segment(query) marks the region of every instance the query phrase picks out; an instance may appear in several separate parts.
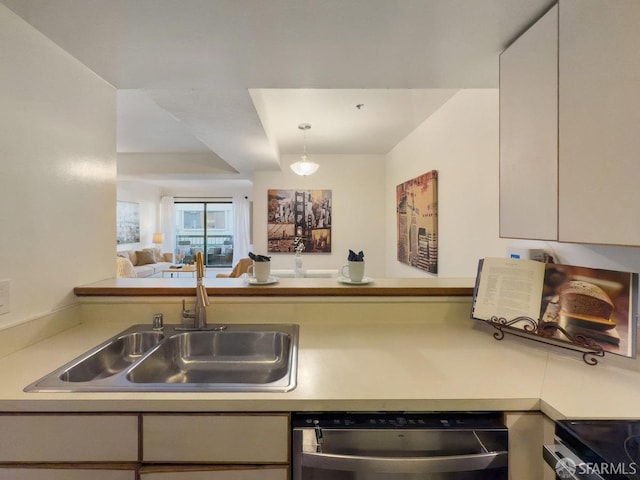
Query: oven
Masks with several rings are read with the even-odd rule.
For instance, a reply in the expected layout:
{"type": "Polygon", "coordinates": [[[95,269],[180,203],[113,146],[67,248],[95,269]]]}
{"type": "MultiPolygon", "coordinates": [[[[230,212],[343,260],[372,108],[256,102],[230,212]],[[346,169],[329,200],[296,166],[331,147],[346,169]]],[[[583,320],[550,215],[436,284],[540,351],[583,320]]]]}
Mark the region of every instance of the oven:
{"type": "Polygon", "coordinates": [[[591,480],[640,480],[640,420],[563,420],[556,422],[554,443],[543,447],[543,456],[545,461],[555,472],[556,479],[591,480]]]}
{"type": "Polygon", "coordinates": [[[508,432],[501,413],[431,413],[427,414],[405,413],[303,413],[292,416],[292,480],[496,480],[508,480],[508,432]]]}

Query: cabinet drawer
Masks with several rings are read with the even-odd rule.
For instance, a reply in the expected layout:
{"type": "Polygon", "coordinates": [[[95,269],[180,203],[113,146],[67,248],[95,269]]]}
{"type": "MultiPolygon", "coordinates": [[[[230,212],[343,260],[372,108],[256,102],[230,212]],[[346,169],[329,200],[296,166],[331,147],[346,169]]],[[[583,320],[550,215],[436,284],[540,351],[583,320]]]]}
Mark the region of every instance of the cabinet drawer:
{"type": "Polygon", "coordinates": [[[287,463],[289,458],[289,414],[241,415],[230,414],[210,415],[143,415],[142,427],[143,461],[148,462],[232,463],[287,463]]]}
{"type": "Polygon", "coordinates": [[[140,471],[140,480],[288,480],[288,469],[285,467],[266,467],[244,468],[235,468],[231,467],[227,468],[221,466],[214,469],[202,469],[194,468],[182,470],[176,468],[171,471],[167,469],[166,471],[140,471]]]}
{"type": "Polygon", "coordinates": [[[138,415],[60,415],[20,414],[18,415],[0,415],[0,462],[136,462],[138,458],[138,415]]]}
{"type": "Polygon", "coordinates": [[[136,469],[134,468],[127,470],[111,470],[99,468],[74,468],[60,467],[50,468],[46,467],[42,468],[11,467],[9,468],[0,468],[0,477],[4,480],[84,480],[88,479],[95,480],[136,480],[136,469]]]}

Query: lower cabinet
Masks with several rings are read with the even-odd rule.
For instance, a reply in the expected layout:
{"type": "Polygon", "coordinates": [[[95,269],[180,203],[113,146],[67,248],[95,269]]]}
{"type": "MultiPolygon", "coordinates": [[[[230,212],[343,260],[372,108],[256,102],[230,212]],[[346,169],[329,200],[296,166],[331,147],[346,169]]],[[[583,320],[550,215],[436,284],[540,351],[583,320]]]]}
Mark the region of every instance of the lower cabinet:
{"type": "MultiPolygon", "coordinates": [[[[290,471],[290,415],[286,413],[227,413],[221,414],[199,413],[145,413],[95,414],[0,414],[0,479],[5,480],[138,480],[289,480],[290,471]]],[[[542,446],[552,431],[553,422],[538,412],[509,412],[504,415],[509,432],[509,461],[510,477],[520,480],[549,478],[543,467],[542,446]]]]}
{"type": "Polygon", "coordinates": [[[135,414],[0,414],[0,463],[33,463],[37,462],[64,463],[87,462],[137,462],[139,457],[138,446],[138,434],[139,416],[135,414]]]}
{"type": "Polygon", "coordinates": [[[541,412],[507,412],[505,416],[505,424],[509,430],[509,478],[520,480],[552,480],[555,476],[549,477],[542,455],[543,444],[548,443],[553,437],[553,422],[541,412]]]}
{"type": "Polygon", "coordinates": [[[39,465],[37,466],[0,466],[0,478],[3,480],[84,480],[88,479],[95,480],[137,480],[137,465],[133,465],[126,467],[103,466],[93,467],[84,467],[76,465],[39,465]]]}
{"type": "Polygon", "coordinates": [[[287,467],[279,466],[261,466],[252,467],[230,466],[208,467],[204,466],[194,467],[143,467],[140,472],[140,480],[288,480],[289,476],[289,471],[287,467]]]}
{"type": "Polygon", "coordinates": [[[243,414],[179,414],[137,413],[115,414],[33,414],[0,414],[0,479],[5,480],[124,480],[218,480],[288,480],[290,455],[290,417],[288,413],[243,414]]]}
{"type": "Polygon", "coordinates": [[[142,462],[147,463],[163,463],[184,462],[201,464],[206,463],[282,464],[289,462],[289,414],[142,414],[142,462]]]}

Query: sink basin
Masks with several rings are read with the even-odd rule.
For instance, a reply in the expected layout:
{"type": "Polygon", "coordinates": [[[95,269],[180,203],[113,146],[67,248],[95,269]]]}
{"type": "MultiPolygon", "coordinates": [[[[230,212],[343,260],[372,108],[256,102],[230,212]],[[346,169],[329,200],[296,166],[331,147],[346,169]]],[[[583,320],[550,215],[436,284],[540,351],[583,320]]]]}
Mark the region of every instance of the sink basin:
{"type": "Polygon", "coordinates": [[[127,379],[135,383],[172,383],[269,384],[284,377],[289,367],[289,352],[292,339],[290,334],[278,331],[198,331],[174,335],[128,372],[127,379]]]}
{"type": "Polygon", "coordinates": [[[289,391],[296,387],[298,326],[281,324],[231,324],[223,331],[184,331],[181,325],[166,325],[162,332],[152,330],[150,325],[136,325],[117,335],[26,387],[26,392],[47,391],[72,392],[77,391],[289,391]]]}
{"type": "Polygon", "coordinates": [[[134,363],[141,355],[157,345],[163,338],[163,333],[152,331],[145,331],[126,334],[115,339],[73,366],[64,370],[60,376],[60,380],[71,382],[85,382],[110,377],[122,371],[134,363]]]}

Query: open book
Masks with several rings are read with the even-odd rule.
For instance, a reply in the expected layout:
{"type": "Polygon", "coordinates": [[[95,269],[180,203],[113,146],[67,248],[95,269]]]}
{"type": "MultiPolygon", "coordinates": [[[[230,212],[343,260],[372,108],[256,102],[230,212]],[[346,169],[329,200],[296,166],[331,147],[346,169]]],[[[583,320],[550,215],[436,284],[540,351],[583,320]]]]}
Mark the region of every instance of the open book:
{"type": "MultiPolygon", "coordinates": [[[[566,331],[572,338],[583,337],[594,341],[606,351],[626,356],[635,357],[638,275],[634,273],[614,271],[507,258],[487,258],[480,260],[471,313],[472,318],[486,321],[504,319],[505,324],[519,317],[529,317],[539,325],[553,327],[535,333],[544,337],[563,342],[567,341],[566,331]]],[[[525,329],[524,325],[514,321],[509,327],[525,329]]]]}

